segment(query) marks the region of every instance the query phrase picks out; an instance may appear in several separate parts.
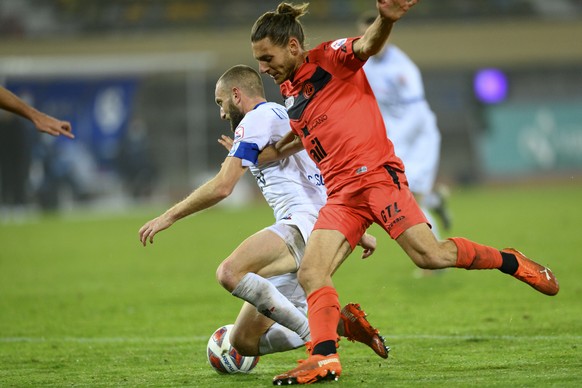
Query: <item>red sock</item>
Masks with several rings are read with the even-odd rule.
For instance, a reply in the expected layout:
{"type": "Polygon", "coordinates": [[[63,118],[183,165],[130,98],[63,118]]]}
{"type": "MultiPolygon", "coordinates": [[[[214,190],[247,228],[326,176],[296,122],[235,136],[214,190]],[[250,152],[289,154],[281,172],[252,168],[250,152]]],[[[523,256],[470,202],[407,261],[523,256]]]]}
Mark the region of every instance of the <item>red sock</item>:
{"type": "Polygon", "coordinates": [[[334,288],[330,286],[325,286],[313,292],[307,297],[308,307],[308,318],[311,335],[311,340],[313,347],[322,342],[330,340],[337,341],[337,326],[340,319],[340,307],[338,294],[334,288]]]}
{"type": "Polygon", "coordinates": [[[501,267],[502,263],[502,256],[500,251],[494,248],[476,243],[464,238],[454,237],[455,238],[448,238],[455,243],[458,249],[456,267],[463,268],[470,270],[477,269],[493,269],[501,267]]]}

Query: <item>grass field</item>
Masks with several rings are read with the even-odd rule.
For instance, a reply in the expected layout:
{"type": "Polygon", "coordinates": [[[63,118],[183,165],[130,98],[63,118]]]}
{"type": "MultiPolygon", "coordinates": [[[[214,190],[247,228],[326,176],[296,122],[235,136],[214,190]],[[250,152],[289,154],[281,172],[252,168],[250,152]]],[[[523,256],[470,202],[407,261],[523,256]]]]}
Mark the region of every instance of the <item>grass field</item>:
{"type": "MultiPolygon", "coordinates": [[[[251,375],[220,376],[211,370],[206,361],[205,350],[208,337],[218,326],[233,322],[241,303],[216,284],[214,273],[219,262],[245,237],[272,222],[272,214],[264,203],[247,209],[214,209],[180,222],[158,236],[155,245],[142,248],[136,235],[140,225],[163,209],[108,216],[94,214],[44,218],[32,223],[0,225],[0,386],[137,386],[246,387],[269,386],[273,375],[295,366],[295,361],[304,357],[303,349],[263,357],[251,375]]],[[[381,329],[392,349],[390,360],[380,360],[368,348],[345,341],[340,342],[344,372],[337,386],[429,386],[574,387],[582,384],[582,185],[467,189],[454,189],[450,205],[454,215],[453,234],[498,247],[514,246],[551,267],[561,283],[561,292],[555,297],[548,297],[498,271],[469,271],[454,269],[423,279],[413,278],[413,266],[395,244],[374,227],[370,231],[380,238],[377,253],[364,262],[355,253],[334,277],[342,302],[359,301],[369,314],[369,320],[381,329]]]]}

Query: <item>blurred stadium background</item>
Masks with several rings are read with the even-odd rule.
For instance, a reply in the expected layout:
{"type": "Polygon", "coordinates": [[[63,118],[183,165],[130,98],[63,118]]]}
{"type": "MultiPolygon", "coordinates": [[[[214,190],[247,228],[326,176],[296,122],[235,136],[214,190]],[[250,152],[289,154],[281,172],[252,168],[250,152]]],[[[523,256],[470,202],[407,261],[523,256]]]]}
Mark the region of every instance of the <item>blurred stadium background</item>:
{"type": "MultiPolygon", "coordinates": [[[[0,83],[46,113],[71,121],[77,137],[75,141],[38,134],[28,122],[0,112],[0,166],[3,220],[14,216],[14,209],[60,211],[89,206],[117,210],[136,204],[176,201],[217,170],[226,153],[215,140],[230,127],[220,120],[214,100],[214,83],[226,68],[238,63],[256,66],[250,51],[249,34],[252,23],[262,13],[276,7],[280,0],[214,1],[190,0],[1,0],[0,5],[0,83]]],[[[555,179],[580,182],[582,163],[582,2],[578,0],[448,0],[424,1],[396,26],[392,38],[422,69],[427,97],[436,114],[443,137],[440,180],[453,186],[555,179]]],[[[373,0],[312,0],[309,13],[302,20],[312,46],[324,40],[356,35],[355,21],[362,12],[374,7],[373,0]]],[[[264,80],[270,100],[280,101],[276,86],[269,80],[264,80]]],[[[237,198],[243,201],[255,195],[249,180],[247,190],[238,191],[237,198]]]]}

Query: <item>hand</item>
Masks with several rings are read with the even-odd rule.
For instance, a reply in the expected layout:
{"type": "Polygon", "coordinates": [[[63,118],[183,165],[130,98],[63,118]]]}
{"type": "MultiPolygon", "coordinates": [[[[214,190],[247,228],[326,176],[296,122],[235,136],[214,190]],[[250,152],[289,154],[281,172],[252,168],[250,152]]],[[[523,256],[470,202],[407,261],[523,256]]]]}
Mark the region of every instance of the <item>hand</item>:
{"type": "Polygon", "coordinates": [[[380,16],[390,21],[395,22],[401,18],[411,7],[418,3],[419,0],[377,0],[377,8],[380,16]]]}
{"type": "Polygon", "coordinates": [[[71,131],[71,124],[66,121],[62,121],[48,115],[39,112],[37,116],[33,118],[33,122],[39,131],[47,133],[54,136],[64,135],[65,136],[72,139],[75,137],[71,131]]]}
{"type": "Polygon", "coordinates": [[[373,236],[369,234],[365,233],[362,237],[358,243],[358,245],[364,248],[361,258],[365,259],[373,254],[376,248],[376,238],[373,236]]]}
{"type": "Polygon", "coordinates": [[[150,244],[152,244],[155,235],[159,232],[168,228],[173,224],[173,221],[171,220],[165,214],[149,221],[140,228],[139,233],[140,241],[145,247],[149,238],[150,244]]]}
{"type": "Polygon", "coordinates": [[[227,150],[228,151],[230,151],[233,145],[233,139],[225,135],[221,135],[221,138],[219,139],[218,140],[219,143],[224,146],[227,150]]]}

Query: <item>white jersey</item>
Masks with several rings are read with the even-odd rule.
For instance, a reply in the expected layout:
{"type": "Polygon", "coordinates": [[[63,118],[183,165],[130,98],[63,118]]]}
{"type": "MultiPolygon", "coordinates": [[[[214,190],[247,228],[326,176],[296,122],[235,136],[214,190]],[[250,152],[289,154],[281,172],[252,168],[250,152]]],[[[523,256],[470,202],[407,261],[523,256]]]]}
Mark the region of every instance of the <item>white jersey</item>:
{"type": "Polygon", "coordinates": [[[306,241],[311,231],[320,209],[326,203],[326,194],[323,178],[315,165],[303,150],[285,159],[257,167],[257,154],[267,146],[275,143],[291,130],[286,109],[281,105],[271,102],[266,102],[258,105],[251,111],[247,113],[235,130],[234,144],[228,156],[241,158],[243,166],[249,167],[266,201],[273,210],[276,221],[297,226],[306,241]]]}
{"type": "Polygon", "coordinates": [[[435,116],[425,98],[422,77],[419,69],[407,55],[394,45],[388,45],[384,51],[368,60],[364,67],[366,75],[377,100],[384,119],[387,131],[387,135],[394,144],[396,155],[401,158],[405,166],[406,174],[412,192],[426,194],[431,191],[438,171],[441,138],[435,116]]]}

